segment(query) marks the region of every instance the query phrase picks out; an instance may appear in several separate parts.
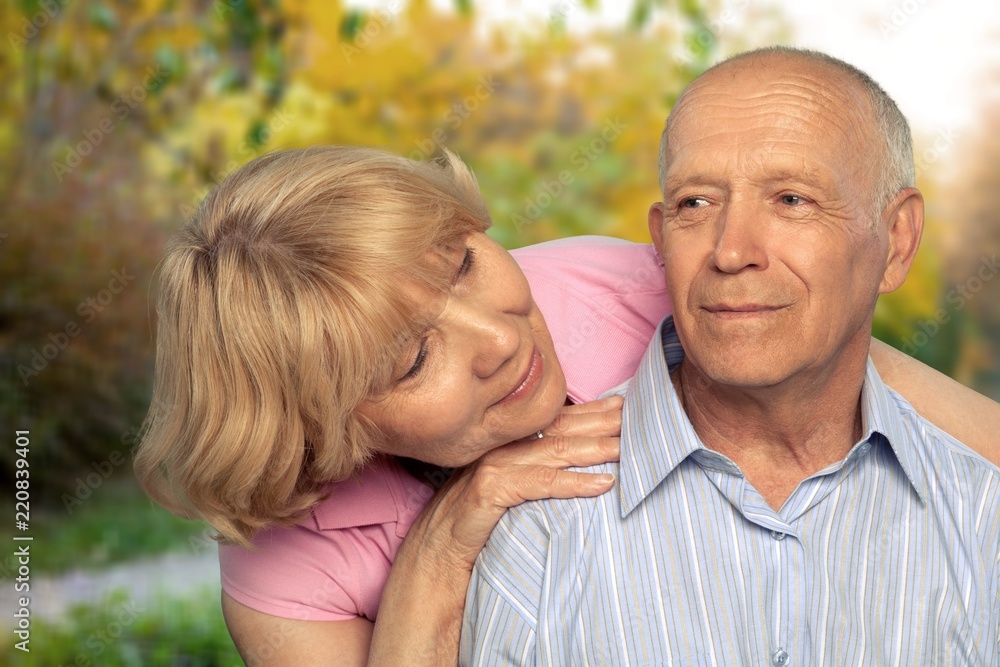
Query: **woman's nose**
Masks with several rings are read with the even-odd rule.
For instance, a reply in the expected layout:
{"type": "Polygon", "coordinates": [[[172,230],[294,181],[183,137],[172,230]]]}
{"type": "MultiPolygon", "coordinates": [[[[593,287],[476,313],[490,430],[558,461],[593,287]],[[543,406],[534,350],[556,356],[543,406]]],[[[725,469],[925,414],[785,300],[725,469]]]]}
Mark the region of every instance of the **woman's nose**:
{"type": "Polygon", "coordinates": [[[480,304],[475,304],[466,308],[463,313],[472,354],[472,371],[478,377],[485,378],[491,376],[516,354],[521,345],[521,333],[518,328],[516,318],[509,313],[480,304]]]}

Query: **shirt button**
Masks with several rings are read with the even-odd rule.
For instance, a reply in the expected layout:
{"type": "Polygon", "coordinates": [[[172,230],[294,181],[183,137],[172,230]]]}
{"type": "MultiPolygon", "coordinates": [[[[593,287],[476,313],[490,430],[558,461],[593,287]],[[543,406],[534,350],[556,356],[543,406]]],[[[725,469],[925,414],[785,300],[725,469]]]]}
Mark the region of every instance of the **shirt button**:
{"type": "Polygon", "coordinates": [[[772,653],[772,664],[778,667],[786,667],[789,663],[789,657],[786,651],[780,647],[772,653]]]}
{"type": "Polygon", "coordinates": [[[774,540],[779,541],[783,540],[787,534],[773,530],[770,531],[770,535],[774,540]]]}
{"type": "Polygon", "coordinates": [[[871,447],[870,443],[866,443],[862,444],[858,449],[858,456],[864,456],[870,451],[871,447]]]}

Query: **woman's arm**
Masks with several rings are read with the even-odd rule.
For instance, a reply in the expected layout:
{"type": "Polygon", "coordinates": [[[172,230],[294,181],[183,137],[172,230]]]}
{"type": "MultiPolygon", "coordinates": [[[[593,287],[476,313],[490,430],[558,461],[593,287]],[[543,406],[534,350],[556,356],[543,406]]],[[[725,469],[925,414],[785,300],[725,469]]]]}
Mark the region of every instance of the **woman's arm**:
{"type": "Polygon", "coordinates": [[[300,621],[278,617],[249,608],[223,592],[222,605],[227,626],[241,656],[249,667],[389,665],[455,665],[458,653],[458,640],[467,587],[476,558],[505,509],[530,499],[597,495],[611,489],[613,481],[599,476],[562,470],[570,466],[586,466],[617,459],[622,399],[617,397],[565,408],[555,422],[544,430],[545,439],[527,439],[498,448],[456,475],[432,499],[415,522],[396,557],[379,608],[377,627],[363,617],[345,621],[300,621]]]}
{"type": "Polygon", "coordinates": [[[1000,404],[970,389],[941,373],[878,340],[873,338],[871,348],[871,356],[882,378],[886,383],[910,402],[921,415],[995,464],[1000,464],[1000,404]]]}
{"type": "Polygon", "coordinates": [[[561,470],[570,466],[587,466],[618,459],[622,398],[614,397],[577,406],[566,407],[555,423],[544,431],[547,437],[513,443],[493,451],[449,481],[423,511],[408,534],[396,558],[383,594],[371,648],[369,665],[455,665],[457,660],[462,615],[473,564],[505,510],[527,500],[598,495],[610,489],[614,481],[600,476],[561,470]]]}
{"type": "Polygon", "coordinates": [[[247,667],[285,667],[289,665],[335,667],[353,667],[366,665],[373,624],[364,618],[341,621],[305,621],[282,618],[259,612],[238,602],[223,591],[222,608],[227,626],[240,655],[247,667]]]}

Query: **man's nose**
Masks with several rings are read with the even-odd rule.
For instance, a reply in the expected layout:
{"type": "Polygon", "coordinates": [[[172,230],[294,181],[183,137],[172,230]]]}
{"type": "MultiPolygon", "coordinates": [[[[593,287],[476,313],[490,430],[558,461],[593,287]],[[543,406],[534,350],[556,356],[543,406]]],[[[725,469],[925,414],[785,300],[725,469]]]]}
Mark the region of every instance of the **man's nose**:
{"type": "Polygon", "coordinates": [[[766,269],[768,260],[765,245],[766,237],[769,232],[766,215],[752,201],[735,198],[725,204],[720,216],[716,221],[717,227],[717,237],[712,259],[716,268],[723,273],[737,273],[747,268],[766,269]]]}

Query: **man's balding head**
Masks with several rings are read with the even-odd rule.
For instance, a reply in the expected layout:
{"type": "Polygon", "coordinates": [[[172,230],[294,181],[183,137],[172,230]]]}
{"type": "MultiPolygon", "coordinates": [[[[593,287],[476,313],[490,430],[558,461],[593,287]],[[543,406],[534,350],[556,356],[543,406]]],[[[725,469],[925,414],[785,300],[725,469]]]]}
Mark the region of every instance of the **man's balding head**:
{"type": "MultiPolygon", "coordinates": [[[[866,143],[865,170],[866,181],[871,184],[871,198],[870,213],[873,227],[877,225],[881,213],[898,192],[915,184],[911,132],[908,123],[896,104],[880,85],[863,71],[841,60],[820,52],[776,46],[754,50],[735,55],[707,70],[690,84],[678,99],[662,133],[658,161],[660,186],[662,191],[669,162],[669,139],[674,120],[689,94],[707,79],[728,73],[733,76],[797,64],[811,67],[817,77],[829,77],[832,84],[841,88],[845,95],[853,99],[855,109],[861,112],[859,119],[867,127],[869,139],[866,143]]],[[[845,113],[846,109],[832,109],[831,113],[845,113]]]]}
{"type": "Polygon", "coordinates": [[[676,328],[688,355],[685,364],[713,382],[732,387],[789,387],[821,382],[844,363],[863,369],[877,294],[895,290],[903,282],[918,244],[923,220],[922,196],[908,184],[913,172],[890,174],[890,153],[909,156],[906,125],[893,104],[870,80],[843,63],[818,54],[781,50],[747,53],[713,68],[690,83],[675,106],[667,126],[663,160],[663,201],[652,205],[648,219],[652,237],[664,260],[676,328]],[[887,141],[879,119],[893,119],[895,138],[887,141]]]}

